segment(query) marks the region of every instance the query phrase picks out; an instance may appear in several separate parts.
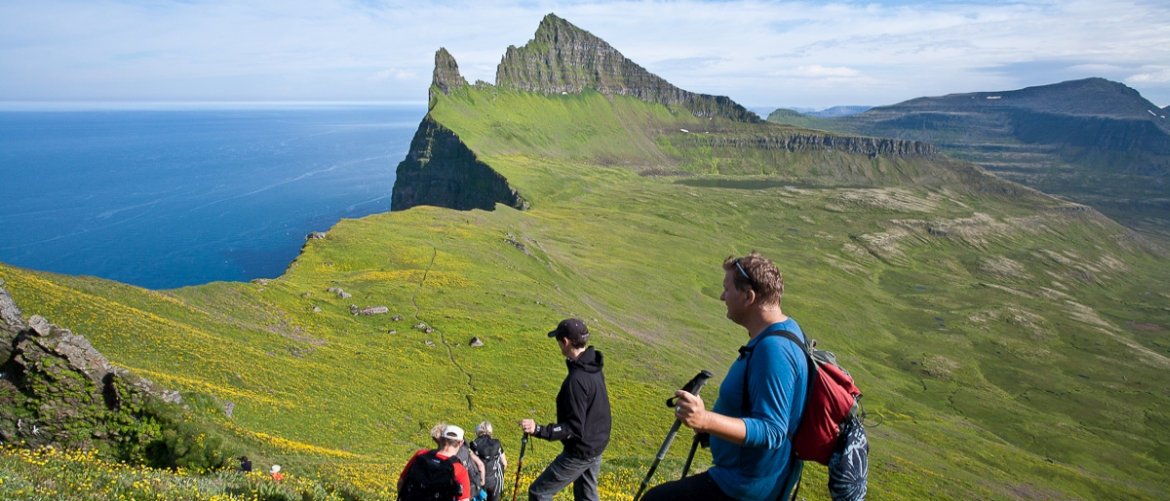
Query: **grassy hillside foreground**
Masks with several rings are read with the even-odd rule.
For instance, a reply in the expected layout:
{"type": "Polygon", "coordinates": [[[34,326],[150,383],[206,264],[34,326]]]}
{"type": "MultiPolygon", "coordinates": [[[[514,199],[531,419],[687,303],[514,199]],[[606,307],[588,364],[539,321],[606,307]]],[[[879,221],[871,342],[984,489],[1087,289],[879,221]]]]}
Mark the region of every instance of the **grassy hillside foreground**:
{"type": "MultiPolygon", "coordinates": [[[[395,475],[414,449],[430,445],[426,430],[440,419],[471,429],[482,419],[492,420],[514,463],[520,436],[514,422],[527,416],[550,422],[564,366],[555,346],[543,335],[565,316],[587,320],[605,356],[616,429],[601,476],[603,499],[630,499],[674,417],[661,401],[702,368],[721,377],[747,334],[722,317],[720,261],[756,249],[775,260],[787,278],[784,309],[858,378],[872,422],[870,499],[1160,499],[1168,489],[1170,406],[1165,374],[1170,365],[1170,268],[1164,252],[1095,212],[1005,183],[945,158],[735,147],[749,139],[805,133],[792,127],[701,119],[638,101],[592,93],[549,97],[479,86],[437,96],[430,112],[533,204],[530,210],[461,211],[424,207],[341,222],[322,240],[312,240],[283,276],[270,280],[151,291],[88,277],[70,277],[0,266],[0,278],[27,315],[38,314],[86,336],[113,362],[180,391],[204,393],[234,404],[234,414],[206,417],[264,452],[256,468],[274,463],[365,498],[391,498],[395,475]],[[386,315],[352,316],[349,305],[389,307],[386,315]],[[335,286],[353,295],[346,300],[326,290],[335,286]],[[468,347],[473,335],[485,340],[485,347],[468,347]]],[[[539,443],[529,449],[524,485],[556,454],[559,445],[539,443]]],[[[655,481],[677,475],[691,436],[684,430],[655,481]]],[[[805,498],[826,500],[824,468],[806,468],[805,498]]],[[[24,471],[0,461],[0,477],[24,471]]],[[[718,379],[705,393],[709,406],[717,394],[718,379]]]]}

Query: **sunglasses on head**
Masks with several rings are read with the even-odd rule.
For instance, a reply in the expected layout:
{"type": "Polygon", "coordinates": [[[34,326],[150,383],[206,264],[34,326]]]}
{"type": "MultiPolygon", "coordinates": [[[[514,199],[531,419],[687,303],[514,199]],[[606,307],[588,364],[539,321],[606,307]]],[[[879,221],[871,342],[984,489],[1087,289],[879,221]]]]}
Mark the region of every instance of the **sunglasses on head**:
{"type": "Polygon", "coordinates": [[[752,277],[748,274],[744,268],[740,263],[740,259],[738,257],[734,262],[740,273],[748,280],[750,285],[754,286],[754,281],[752,277]]]}

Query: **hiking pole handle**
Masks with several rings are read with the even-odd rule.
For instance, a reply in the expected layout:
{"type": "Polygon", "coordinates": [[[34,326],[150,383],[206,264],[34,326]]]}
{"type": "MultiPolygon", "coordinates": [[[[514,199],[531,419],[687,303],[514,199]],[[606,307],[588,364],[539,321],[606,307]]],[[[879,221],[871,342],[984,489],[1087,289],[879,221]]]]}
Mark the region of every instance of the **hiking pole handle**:
{"type": "Polygon", "coordinates": [[[522,443],[519,456],[517,463],[517,470],[513,493],[513,501],[516,501],[517,497],[519,483],[523,466],[526,447],[530,436],[526,432],[522,436],[522,443]]]}
{"type": "MultiPolygon", "coordinates": [[[[710,371],[702,370],[680,389],[698,397],[701,390],[713,375],[710,371]]],[[[671,408],[676,407],[678,397],[671,397],[666,400],[666,406],[671,408]]]]}

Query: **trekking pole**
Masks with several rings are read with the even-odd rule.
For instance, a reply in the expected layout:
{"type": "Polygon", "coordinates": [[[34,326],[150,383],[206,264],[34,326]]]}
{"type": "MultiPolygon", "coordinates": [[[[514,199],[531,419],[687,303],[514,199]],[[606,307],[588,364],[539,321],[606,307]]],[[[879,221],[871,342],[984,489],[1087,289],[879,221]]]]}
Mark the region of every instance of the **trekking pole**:
{"type": "MultiPolygon", "coordinates": [[[[646,476],[642,481],[639,489],[634,497],[634,501],[638,501],[645,490],[660,462],[664,458],[672,443],[682,423],[677,418],[669,431],[665,440],[658,452],[655,459],[646,476]]],[[[714,375],[706,370],[702,370],[681,389],[697,397],[705,383],[714,375]]],[[[667,407],[674,409],[677,397],[672,397],[666,400],[667,407]]]]}
{"type": "Polygon", "coordinates": [[[684,465],[680,479],[684,478],[687,476],[697,449],[701,443],[700,435],[696,433],[693,439],[691,447],[686,461],[684,465]]]}
{"type": "Polygon", "coordinates": [[[524,461],[525,450],[530,436],[525,432],[522,437],[522,443],[517,464],[517,471],[513,494],[513,501],[516,501],[521,473],[524,461]]]}

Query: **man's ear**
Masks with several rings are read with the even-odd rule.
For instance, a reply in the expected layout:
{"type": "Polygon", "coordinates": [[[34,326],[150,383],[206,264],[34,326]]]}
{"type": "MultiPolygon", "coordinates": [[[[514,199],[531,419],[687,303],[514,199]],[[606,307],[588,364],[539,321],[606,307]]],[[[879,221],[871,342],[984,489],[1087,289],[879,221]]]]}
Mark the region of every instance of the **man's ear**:
{"type": "Polygon", "coordinates": [[[749,306],[753,305],[756,301],[758,297],[754,290],[750,288],[744,293],[745,302],[745,306],[749,306]]]}

